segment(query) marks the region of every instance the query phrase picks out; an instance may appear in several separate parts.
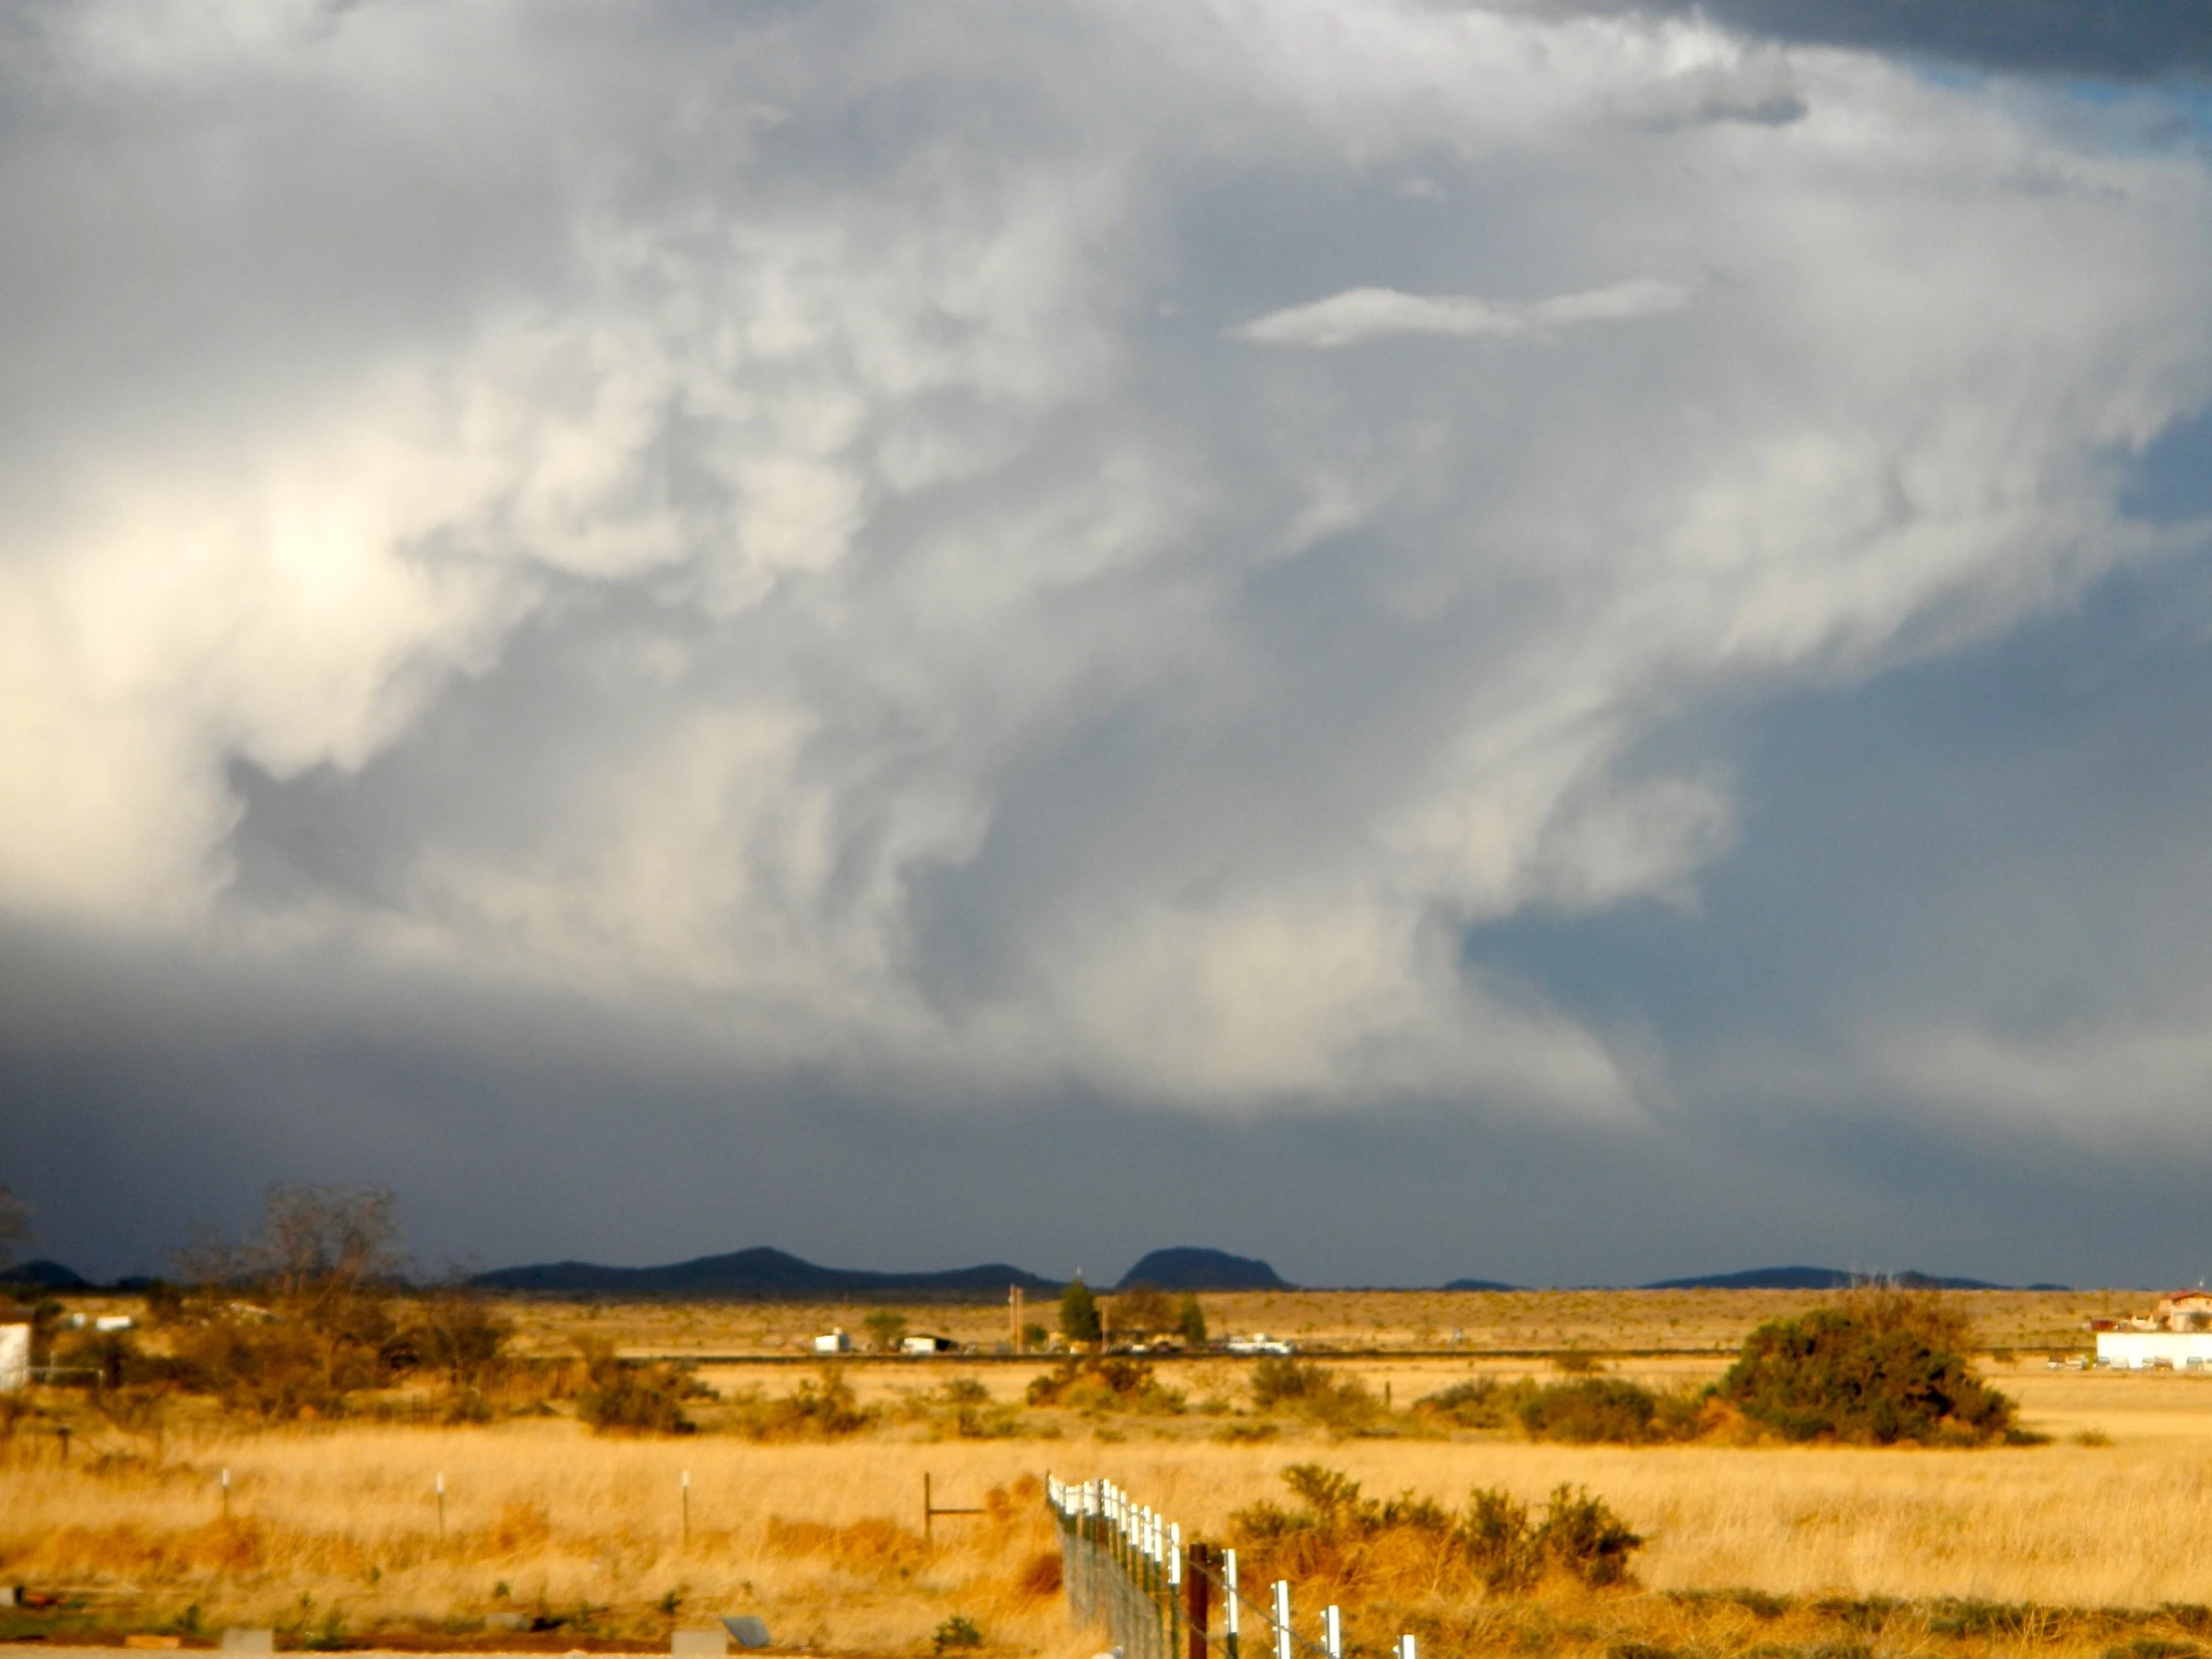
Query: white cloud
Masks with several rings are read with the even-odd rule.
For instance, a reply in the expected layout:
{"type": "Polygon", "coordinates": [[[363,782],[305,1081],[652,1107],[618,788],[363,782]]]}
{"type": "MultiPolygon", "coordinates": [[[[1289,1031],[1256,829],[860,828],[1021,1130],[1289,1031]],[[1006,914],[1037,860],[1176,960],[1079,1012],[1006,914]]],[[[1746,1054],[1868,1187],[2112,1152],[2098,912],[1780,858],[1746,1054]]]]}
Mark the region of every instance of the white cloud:
{"type": "Polygon", "coordinates": [[[266,32],[94,4],[0,60],[0,88],[40,81],[0,160],[0,209],[38,253],[0,275],[14,329],[0,468],[0,905],[18,915],[276,955],[334,941],[368,959],[654,1007],[717,1065],[821,1064],[948,1097],[1056,1080],[1215,1110],[1437,1097],[1481,1110],[1633,1122],[1659,1089],[1641,1053],[1463,965],[1461,929],[1531,908],[1687,900],[1736,822],[1724,780],[1626,763],[1672,714],[1718,692],[1840,676],[2045,607],[2154,541],[2113,514],[2109,457],[2212,395],[2212,192],[2188,159],[2097,150],[1960,90],[1838,53],[1752,62],[1712,28],[1379,4],[858,7],[781,15],[483,4],[360,8],[266,32]],[[1543,351],[1301,354],[1390,335],[1545,340],[1543,351]],[[256,820],[226,769],[245,763],[319,823],[313,836],[256,820]],[[262,858],[290,860],[292,886],[253,888],[262,858]],[[1237,324],[1285,291],[1333,295],[1237,324]],[[1802,120],[1736,120],[1789,97],[1802,120]]]}
{"type": "Polygon", "coordinates": [[[1469,338],[1522,334],[1594,321],[1616,321],[1655,315],[1680,308],[1689,298],[1683,287],[1650,279],[1637,279],[1586,292],[1565,294],[1524,305],[1495,304],[1472,296],[1424,296],[1376,287],[1355,288],[1318,301],[1273,311],[1234,330],[1237,337],[1260,343],[1331,348],[1393,335],[1428,334],[1469,338]]]}

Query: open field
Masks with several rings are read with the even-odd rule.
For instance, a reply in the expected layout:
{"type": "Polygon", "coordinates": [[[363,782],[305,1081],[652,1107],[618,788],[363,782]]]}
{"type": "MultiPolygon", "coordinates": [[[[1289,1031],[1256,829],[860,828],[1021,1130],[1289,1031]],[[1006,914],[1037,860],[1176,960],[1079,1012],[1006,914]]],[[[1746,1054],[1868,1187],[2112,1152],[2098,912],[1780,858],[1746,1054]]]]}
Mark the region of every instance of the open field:
{"type": "MultiPolygon", "coordinates": [[[[1715,1354],[1734,1350],[1753,1326],[1821,1304],[1829,1293],[1774,1291],[1569,1291],[1508,1292],[1332,1291],[1208,1294],[1201,1299],[1215,1334],[1265,1332],[1320,1349],[1493,1352],[1527,1356],[1574,1346],[1609,1353],[1715,1354]]],[[[517,1322],[524,1351],[565,1354],[590,1337],[637,1356],[798,1355],[816,1335],[840,1326],[860,1338],[862,1320],[880,1307],[899,1313],[915,1332],[936,1332],[985,1349],[1008,1341],[1008,1316],[1003,1304],[892,1303],[602,1302],[518,1299],[500,1305],[517,1322]]],[[[2083,1352],[2086,1320],[2148,1306],[2142,1291],[1946,1292],[1968,1313],[1983,1344],[1998,1350],[2083,1352]]],[[[1026,1321],[1051,1327],[1055,1308],[1031,1300],[1026,1321]]]]}
{"type": "MultiPolygon", "coordinates": [[[[1097,1642],[1068,1628],[1041,1561],[1054,1546],[1033,1479],[1107,1475],[1200,1533],[1221,1537],[1234,1509],[1282,1494],[1281,1469],[1308,1459],[1345,1470],[1377,1494],[1412,1489],[1454,1504],[1473,1486],[1501,1485],[1532,1503],[1562,1481],[1597,1492],[1649,1540],[1633,1565],[1641,1590],[1607,1596],[1558,1586],[1460,1627],[1459,1646],[1596,1659],[1624,1643],[1747,1658],[1853,1645],[1905,1659],[2040,1654],[2182,1659],[2196,1641],[2186,1611],[2154,1627],[2014,1615],[1938,1638],[1868,1597],[2123,1609],[2212,1602],[2212,1377],[2051,1371],[2023,1354],[2075,1304],[2051,1297],[1985,1305],[2019,1353],[1984,1364],[2051,1445],[1976,1451],[1539,1444],[1504,1434],[1333,1439],[1318,1425],[1252,1413],[1246,1362],[1193,1358],[1161,1369],[1192,1408],[1158,1416],[1025,1411],[1017,1438],[965,1439],[930,1402],[957,1379],[1010,1402],[1043,1366],[947,1358],[851,1367],[862,1400],[904,1405],[864,1434],[831,1443],[758,1443],[723,1433],[654,1439],[594,1437],[567,1416],[529,1416],[468,1428],[325,1421],[250,1431],[182,1411],[127,1431],[49,1394],[78,1428],[66,1456],[56,1436],[22,1430],[0,1442],[0,1580],[84,1592],[81,1625],[110,1629],[276,1624],[297,1645],[375,1631],[443,1645],[515,1643],[515,1623],[545,1623],[535,1644],[665,1647],[669,1627],[725,1612],[760,1611],[782,1644],[845,1653],[925,1654],[944,1620],[963,1615],[1003,1653],[1087,1655],[1097,1642]],[[991,1506],[922,1533],[919,1491],[926,1471],[942,1504],[991,1506]],[[1759,1596],[1709,1602],[1697,1593],[1737,1590],[1759,1596]],[[679,1482],[691,1475],[690,1539],[679,1482]],[[228,1520],[217,1477],[234,1476],[228,1520]],[[445,1480],[443,1531],[432,1490],[445,1480]]],[[[1609,1353],[1608,1373],[1666,1385],[1708,1381],[1751,1323],[1811,1305],[1815,1297],[1667,1300],[1636,1292],[1604,1306],[1566,1298],[1514,1314],[1532,1347],[1609,1353]]],[[[521,1306],[528,1345],[551,1354],[571,1319],[639,1351],[736,1352],[732,1331],[807,1327],[813,1309],[521,1306]]],[[[1542,1375],[1545,1363],[1475,1349],[1423,1355],[1404,1321],[1336,1364],[1400,1404],[1471,1375],[1542,1375]]],[[[1216,1328],[1262,1326],[1305,1338],[1375,1329],[1379,1295],[1298,1328],[1293,1303],[1207,1299],[1216,1328]]],[[[700,1371],[717,1389],[788,1389],[809,1376],[781,1365],[731,1364],[700,1371]]],[[[2099,1313],[2129,1300],[2082,1298],[2099,1313]]]]}

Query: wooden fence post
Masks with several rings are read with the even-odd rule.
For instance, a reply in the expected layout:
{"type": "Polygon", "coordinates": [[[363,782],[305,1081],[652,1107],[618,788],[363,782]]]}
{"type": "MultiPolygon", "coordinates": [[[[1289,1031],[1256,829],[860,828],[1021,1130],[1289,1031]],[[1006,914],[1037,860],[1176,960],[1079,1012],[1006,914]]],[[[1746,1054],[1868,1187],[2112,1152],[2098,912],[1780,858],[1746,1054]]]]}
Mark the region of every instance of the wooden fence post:
{"type": "Polygon", "coordinates": [[[1188,1630],[1187,1659],[1207,1659],[1210,1631],[1210,1570],[1213,1564],[1214,1553],[1210,1546],[1195,1540],[1189,1547],[1185,1592],[1185,1606],[1188,1630]]]}

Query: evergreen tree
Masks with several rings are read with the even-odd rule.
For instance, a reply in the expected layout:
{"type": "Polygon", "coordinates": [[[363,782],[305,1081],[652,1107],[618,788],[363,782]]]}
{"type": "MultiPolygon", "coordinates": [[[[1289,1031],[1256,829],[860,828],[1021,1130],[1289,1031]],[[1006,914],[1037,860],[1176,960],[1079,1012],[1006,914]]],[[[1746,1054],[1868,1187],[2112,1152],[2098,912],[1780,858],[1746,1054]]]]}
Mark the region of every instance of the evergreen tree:
{"type": "Polygon", "coordinates": [[[1208,1329],[1201,1305],[1195,1293],[1186,1293],[1180,1300],[1177,1307],[1177,1332],[1188,1346],[1194,1348],[1204,1347],[1208,1341],[1208,1329]]]}
{"type": "Polygon", "coordinates": [[[1070,1343],[1090,1343],[1100,1341],[1101,1323],[1096,1298],[1079,1276],[1069,1284],[1062,1294],[1059,1317],[1062,1334],[1070,1343]]]}

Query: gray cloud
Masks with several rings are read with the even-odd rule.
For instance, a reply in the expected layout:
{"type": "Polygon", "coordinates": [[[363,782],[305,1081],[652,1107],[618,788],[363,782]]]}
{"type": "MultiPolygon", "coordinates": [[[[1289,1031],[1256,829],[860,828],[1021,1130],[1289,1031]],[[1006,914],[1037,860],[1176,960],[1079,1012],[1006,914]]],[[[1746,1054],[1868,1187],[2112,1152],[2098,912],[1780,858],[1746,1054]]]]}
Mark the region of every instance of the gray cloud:
{"type": "MultiPolygon", "coordinates": [[[[1828,1155],[1999,1144],[2026,1188],[2087,1134],[2079,1098],[2130,1072],[2129,1134],[2197,1158],[2195,1002],[2083,1006],[2062,1034],[2002,1022],[1933,935],[1875,976],[1942,994],[1847,998],[1832,1029],[1769,994],[1679,1014],[1665,967],[1601,995],[1545,952],[1655,916],[1703,942],[1709,986],[1777,975],[1727,880],[1818,839],[1817,820],[1770,843],[1757,790],[1795,775],[1740,734],[1760,715],[1950,662],[2202,543],[2201,515],[2163,457],[2212,399],[2212,193],[2202,167],[1886,63],[1765,45],[1693,16],[1654,30],[1574,13],[1362,5],[597,8],[476,6],[26,8],[0,40],[0,212],[33,230],[0,263],[14,332],[0,367],[0,965],[24,991],[0,1033],[10,1149],[51,1213],[74,1160],[98,1159],[148,1236],[187,1205],[146,1189],[204,1145],[222,1209],[280,1172],[411,1182],[458,1249],[465,1172],[525,1163],[575,1213],[602,1180],[702,1250],[730,1232],[687,1149],[803,1172],[749,1189],[748,1227],[827,1254],[866,1208],[832,1172],[930,1139],[1033,1163],[1059,1140],[1250,1153],[1291,1181],[1361,1148],[1360,1205],[1420,1157],[1518,1162],[1535,1194],[1586,1160],[1731,1200],[1748,1238],[1808,1213],[1754,1195],[1828,1155]],[[1802,1127],[1715,1162],[1763,1099],[1802,1127]],[[1264,350],[1393,335],[1418,350],[1264,350]]],[[[1298,1274],[1446,1272],[1449,1199],[1422,1243],[1370,1251],[1349,1218],[1319,1228],[1298,1274]]],[[[1866,1172],[1821,1177],[1828,1239],[1899,1210],[1866,1172]]],[[[476,1234],[520,1255],[544,1224],[537,1199],[501,1198],[476,1234]]],[[[1727,1243],[1645,1199],[1621,1212],[1681,1256],[1727,1243]]],[[[660,1254],[644,1230],[575,1219],[594,1249],[660,1254]]],[[[911,1243],[930,1224],[912,1207],[856,1242],[911,1243]]],[[[1049,1205],[1011,1203],[1004,1226],[1049,1240],[1049,1205]]],[[[1270,1251],[1257,1199],[1226,1244],[1270,1251]]]]}

